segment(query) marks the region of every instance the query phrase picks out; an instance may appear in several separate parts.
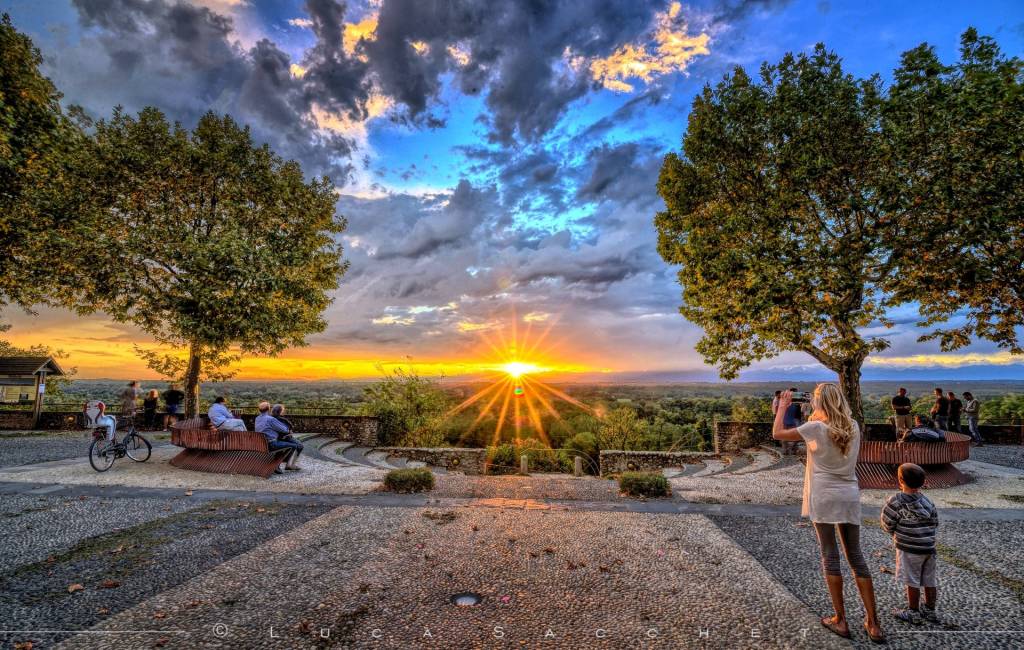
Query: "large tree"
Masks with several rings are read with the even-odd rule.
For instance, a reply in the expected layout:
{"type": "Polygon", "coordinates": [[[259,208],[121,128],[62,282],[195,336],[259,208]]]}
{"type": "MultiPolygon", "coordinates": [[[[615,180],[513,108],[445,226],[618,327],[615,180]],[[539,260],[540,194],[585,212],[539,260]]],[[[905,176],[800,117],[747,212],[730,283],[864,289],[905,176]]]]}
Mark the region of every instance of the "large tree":
{"type": "Polygon", "coordinates": [[[969,28],[962,36],[960,61],[945,66],[927,44],[905,53],[895,75],[884,115],[884,127],[899,165],[899,182],[888,188],[892,203],[911,216],[914,224],[903,243],[896,300],[916,300],[921,304],[924,326],[942,324],[923,338],[938,338],[944,350],[956,349],[969,343],[972,337],[988,339],[1018,355],[1024,351],[1018,332],[1024,325],[1024,63],[1016,57],[1006,58],[994,41],[969,28]]]}
{"type": "Polygon", "coordinates": [[[885,339],[868,337],[860,332],[870,324],[888,326],[881,287],[895,263],[893,245],[902,233],[879,192],[891,176],[880,129],[881,93],[879,79],[859,80],[844,72],[839,58],[819,44],[811,54],[787,55],[776,65],[763,65],[757,80],[738,68],[715,87],[707,86],[693,103],[681,153],[666,156],[657,186],[666,208],[656,216],[660,253],[667,262],[681,266],[677,277],[683,289],[682,315],[705,330],[697,348],[707,362],[717,365],[723,378],[733,378],[751,362],[791,350],[805,352],[835,373],[857,419],[862,420],[860,381],[862,364],[871,352],[887,348],[885,339]]]}
{"type": "MultiPolygon", "coordinates": [[[[158,109],[146,108],[135,118],[117,109],[110,120],[96,123],[92,150],[79,161],[84,176],[91,180],[94,208],[87,218],[95,236],[80,243],[81,271],[75,279],[72,306],[81,311],[101,310],[119,321],[135,323],[162,344],[186,351],[184,370],[187,414],[195,413],[203,361],[220,359],[231,351],[274,355],[289,346],[303,345],[306,335],[324,329],[323,312],[346,267],[337,235],[345,228],[345,220],[335,214],[336,190],[328,178],[305,181],[298,163],[282,160],[265,145],[255,146],[248,131],[229,118],[206,114],[191,133],[176,124],[172,126],[158,109]]],[[[148,360],[167,373],[167,360],[153,355],[148,360]]]]}
{"type": "Polygon", "coordinates": [[[66,191],[68,186],[65,164],[71,152],[83,144],[84,135],[61,110],[61,95],[49,79],[40,72],[42,57],[29,38],[15,29],[6,13],[0,19],[0,251],[0,307],[13,303],[26,309],[47,298],[51,290],[73,262],[64,249],[66,241],[78,237],[75,204],[82,198],[79,193],[66,191]]]}

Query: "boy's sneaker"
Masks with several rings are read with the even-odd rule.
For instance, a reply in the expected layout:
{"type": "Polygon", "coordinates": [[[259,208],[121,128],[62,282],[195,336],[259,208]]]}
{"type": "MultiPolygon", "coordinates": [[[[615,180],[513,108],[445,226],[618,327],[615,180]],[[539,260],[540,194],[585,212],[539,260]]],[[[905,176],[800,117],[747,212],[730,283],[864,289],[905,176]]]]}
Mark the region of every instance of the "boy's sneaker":
{"type": "Polygon", "coordinates": [[[922,604],[920,610],[920,615],[923,620],[936,624],[941,622],[938,616],[935,608],[931,608],[924,604],[922,604]]]}
{"type": "Polygon", "coordinates": [[[918,610],[914,610],[909,608],[894,608],[892,611],[893,616],[899,620],[916,625],[921,624],[921,616],[918,610]]]}

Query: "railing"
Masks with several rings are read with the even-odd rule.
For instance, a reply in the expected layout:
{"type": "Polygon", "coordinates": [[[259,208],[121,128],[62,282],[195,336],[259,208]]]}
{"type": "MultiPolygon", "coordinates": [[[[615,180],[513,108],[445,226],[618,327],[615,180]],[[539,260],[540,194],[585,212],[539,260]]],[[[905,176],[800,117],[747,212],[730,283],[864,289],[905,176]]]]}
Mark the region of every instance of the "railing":
{"type": "MultiPolygon", "coordinates": [[[[286,414],[297,415],[328,416],[351,415],[344,406],[316,407],[295,406],[297,407],[286,406],[286,414]]],[[[81,412],[87,402],[64,402],[44,403],[43,410],[49,412],[81,412]]],[[[239,415],[254,415],[258,413],[257,405],[242,404],[244,405],[229,405],[230,410],[239,415]]],[[[13,406],[0,403],[0,410],[32,410],[32,403],[13,406]]],[[[111,400],[107,405],[107,411],[112,412],[120,412],[120,400],[111,400]]],[[[209,409],[210,403],[200,403],[197,412],[204,413],[209,409]]],[[[161,414],[165,413],[162,404],[156,411],[161,414]]],[[[140,413],[142,410],[141,401],[137,407],[140,413]]]]}

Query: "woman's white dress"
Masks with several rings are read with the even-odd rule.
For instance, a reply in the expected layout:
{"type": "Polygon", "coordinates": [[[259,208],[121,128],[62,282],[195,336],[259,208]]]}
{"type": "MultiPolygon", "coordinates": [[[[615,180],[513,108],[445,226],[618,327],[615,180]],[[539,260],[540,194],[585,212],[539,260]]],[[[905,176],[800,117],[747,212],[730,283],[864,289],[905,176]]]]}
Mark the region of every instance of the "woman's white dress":
{"type": "Polygon", "coordinates": [[[862,521],[859,487],[856,474],[856,465],[860,443],[860,433],[856,423],[847,456],[843,456],[830,438],[826,422],[810,421],[796,428],[807,445],[807,458],[803,491],[802,515],[817,523],[846,523],[860,525],[862,521]]]}

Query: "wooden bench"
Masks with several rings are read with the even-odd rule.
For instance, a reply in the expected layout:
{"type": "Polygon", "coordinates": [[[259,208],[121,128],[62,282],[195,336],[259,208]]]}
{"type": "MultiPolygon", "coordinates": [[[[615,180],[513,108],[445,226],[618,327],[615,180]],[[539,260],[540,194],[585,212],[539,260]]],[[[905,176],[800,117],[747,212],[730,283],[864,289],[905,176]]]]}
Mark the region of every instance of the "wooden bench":
{"type": "Polygon", "coordinates": [[[925,488],[942,488],[965,484],[970,481],[969,477],[958,470],[952,463],[969,460],[971,438],[963,434],[945,431],[946,442],[901,442],[878,440],[862,440],[856,468],[861,489],[898,489],[897,470],[901,463],[914,463],[922,466],[926,472],[925,488]]]}
{"type": "Polygon", "coordinates": [[[213,473],[242,474],[268,478],[279,465],[288,450],[270,450],[265,436],[261,433],[249,431],[220,431],[213,427],[205,417],[198,417],[171,424],[171,443],[184,449],[169,461],[171,465],[183,469],[213,473]]]}

